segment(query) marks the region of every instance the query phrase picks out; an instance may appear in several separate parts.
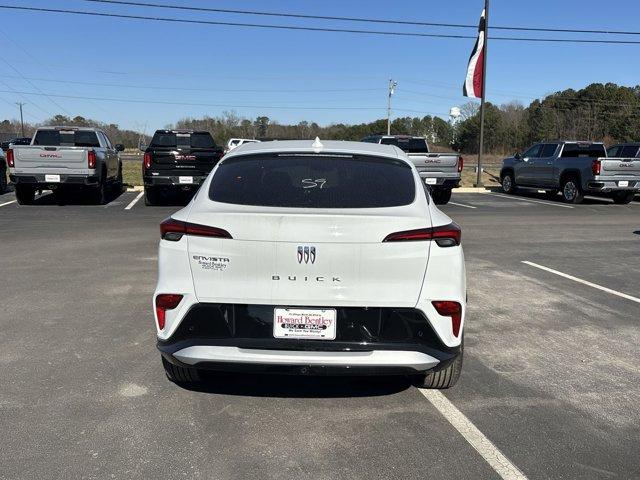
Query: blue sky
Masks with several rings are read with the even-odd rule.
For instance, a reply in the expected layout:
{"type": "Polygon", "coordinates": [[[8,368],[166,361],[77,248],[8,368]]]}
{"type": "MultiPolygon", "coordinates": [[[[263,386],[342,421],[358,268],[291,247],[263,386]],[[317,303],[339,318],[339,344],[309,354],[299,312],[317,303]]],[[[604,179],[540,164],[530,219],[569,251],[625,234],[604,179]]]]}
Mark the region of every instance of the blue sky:
{"type": "MultiPolygon", "coordinates": [[[[446,117],[450,107],[466,103],[461,87],[473,40],[375,36],[338,33],[300,32],[232,27],[174,24],[2,10],[0,40],[0,118],[17,118],[16,101],[25,101],[26,121],[41,121],[51,114],[66,112],[149,132],[185,117],[215,116],[226,110],[251,118],[262,114],[281,122],[315,121],[323,125],[338,122],[358,123],[385,117],[387,80],[392,77],[400,82],[394,99],[395,115],[419,116],[430,113],[446,117]],[[30,92],[97,98],[90,100],[15,93],[30,92]],[[103,99],[132,99],[134,103],[103,99]],[[177,105],[150,102],[173,102],[177,105]]],[[[499,103],[516,100],[526,103],[547,93],[568,88],[579,88],[594,82],[612,82],[629,86],[640,84],[639,45],[578,45],[492,41],[489,45],[487,92],[489,100],[499,103]]],[[[380,1],[376,0],[258,1],[160,0],[156,3],[310,14],[477,24],[483,0],[380,1]]],[[[640,1],[619,0],[606,3],[594,0],[492,0],[490,24],[595,29],[639,30],[640,1]]],[[[474,30],[286,19],[224,14],[200,13],[95,4],[78,0],[0,0],[0,4],[238,22],[305,25],[345,28],[475,34],[474,30]]],[[[518,32],[494,32],[493,35],[516,36],[518,32]]],[[[557,32],[548,36],[571,37],[557,32]]],[[[582,33],[579,38],[597,38],[582,33]]],[[[640,36],[626,36],[632,40],[640,40],[640,36]]]]}

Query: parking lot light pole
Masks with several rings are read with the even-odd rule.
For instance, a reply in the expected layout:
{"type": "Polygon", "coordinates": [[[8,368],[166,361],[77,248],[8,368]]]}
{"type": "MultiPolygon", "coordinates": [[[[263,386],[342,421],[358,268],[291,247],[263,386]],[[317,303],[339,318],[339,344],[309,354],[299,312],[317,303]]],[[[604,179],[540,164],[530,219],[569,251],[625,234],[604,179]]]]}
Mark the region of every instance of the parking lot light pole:
{"type": "Polygon", "coordinates": [[[484,39],[484,50],[482,58],[483,63],[482,68],[481,104],[480,109],[480,131],[479,146],[476,185],[476,187],[483,187],[482,174],[482,162],[484,142],[484,128],[485,106],[486,78],[486,67],[488,43],[489,17],[489,0],[485,0],[485,16],[484,39]]]}
{"type": "Polygon", "coordinates": [[[17,104],[19,107],[20,112],[21,130],[21,136],[24,137],[25,137],[24,123],[23,118],[23,106],[27,104],[26,103],[20,102],[16,102],[16,106],[17,104]]]}
{"type": "Polygon", "coordinates": [[[391,98],[395,91],[395,89],[398,83],[392,79],[390,79],[389,82],[388,100],[387,117],[387,135],[391,135],[391,98]]]}

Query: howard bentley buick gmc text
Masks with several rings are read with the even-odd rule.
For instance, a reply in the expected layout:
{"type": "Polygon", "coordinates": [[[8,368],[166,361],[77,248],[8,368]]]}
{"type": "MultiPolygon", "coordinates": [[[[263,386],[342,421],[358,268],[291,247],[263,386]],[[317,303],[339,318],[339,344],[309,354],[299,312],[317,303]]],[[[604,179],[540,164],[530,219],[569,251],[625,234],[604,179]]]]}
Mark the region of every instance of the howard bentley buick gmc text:
{"type": "Polygon", "coordinates": [[[167,375],[174,382],[198,381],[201,370],[245,370],[281,373],[410,374],[422,387],[447,388],[455,385],[462,367],[464,322],[466,309],[466,280],[460,228],[435,206],[417,171],[404,152],[395,146],[355,142],[316,141],[282,141],[244,144],[230,152],[212,171],[190,204],[161,223],[158,284],[153,298],[158,346],[167,375]]]}

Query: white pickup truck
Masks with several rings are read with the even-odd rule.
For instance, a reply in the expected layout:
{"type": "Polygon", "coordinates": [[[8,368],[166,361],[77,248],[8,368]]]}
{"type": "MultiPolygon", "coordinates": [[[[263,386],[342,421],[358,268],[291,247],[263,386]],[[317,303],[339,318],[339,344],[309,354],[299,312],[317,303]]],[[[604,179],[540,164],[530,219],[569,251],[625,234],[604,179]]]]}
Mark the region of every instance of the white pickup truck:
{"type": "Polygon", "coordinates": [[[450,200],[452,188],[459,187],[464,160],[460,155],[453,153],[431,153],[425,137],[400,135],[370,135],[362,140],[362,142],[394,145],[403,150],[414,164],[425,184],[430,187],[435,204],[446,204],[450,200]]]}
{"type": "Polygon", "coordinates": [[[14,145],[6,152],[10,180],[15,186],[16,198],[19,204],[32,204],[37,190],[51,189],[57,197],[66,192],[88,191],[93,203],[102,204],[106,201],[106,190],[108,186],[122,188],[122,165],[118,152],[124,150],[123,144],[113,145],[105,133],[101,129],[84,127],[41,127],[36,132],[30,145],[14,145]]]}

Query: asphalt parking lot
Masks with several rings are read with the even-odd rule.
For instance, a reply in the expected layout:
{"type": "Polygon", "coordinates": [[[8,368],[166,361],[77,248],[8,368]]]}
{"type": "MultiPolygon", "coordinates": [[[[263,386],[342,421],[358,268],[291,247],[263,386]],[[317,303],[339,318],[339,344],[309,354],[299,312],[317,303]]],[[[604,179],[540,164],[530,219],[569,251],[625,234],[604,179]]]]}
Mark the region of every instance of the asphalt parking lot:
{"type": "Polygon", "coordinates": [[[443,210],[462,226],[469,288],[469,310],[465,338],[465,364],[460,382],[442,396],[425,394],[401,378],[334,378],[233,375],[213,377],[198,389],[186,390],[166,380],[155,345],[150,301],[156,279],[158,223],[179,207],[145,207],[138,192],[126,192],[102,206],[58,205],[46,194],[32,206],[17,206],[12,193],[0,195],[0,280],[4,300],[0,318],[0,429],[4,435],[0,455],[0,478],[255,478],[480,479],[501,478],[640,478],[640,348],[640,202],[614,206],[609,200],[587,199],[583,205],[567,205],[536,195],[510,197],[496,193],[457,193],[443,210]]]}

